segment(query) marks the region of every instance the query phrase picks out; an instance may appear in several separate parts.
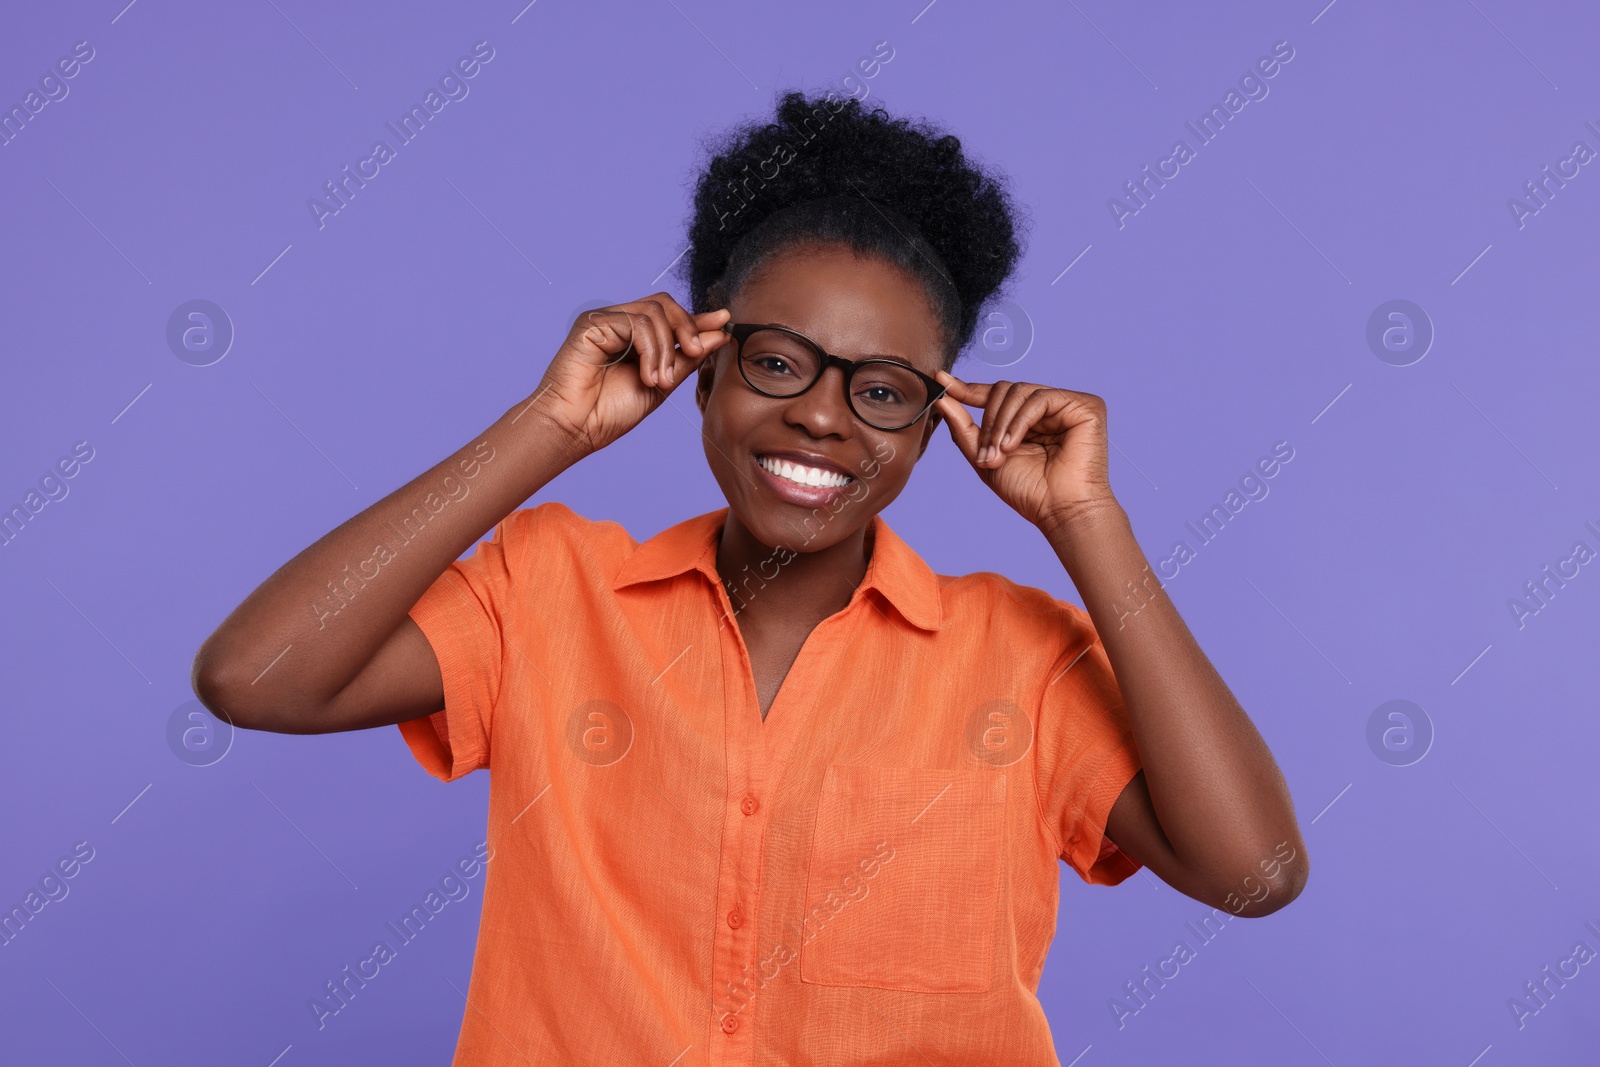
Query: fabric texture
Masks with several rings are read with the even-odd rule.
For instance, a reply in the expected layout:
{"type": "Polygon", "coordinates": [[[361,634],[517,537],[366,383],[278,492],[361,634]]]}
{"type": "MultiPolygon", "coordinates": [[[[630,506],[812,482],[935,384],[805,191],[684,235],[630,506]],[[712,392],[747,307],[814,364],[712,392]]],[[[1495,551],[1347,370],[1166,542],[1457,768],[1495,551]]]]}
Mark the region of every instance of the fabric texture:
{"type": "MultiPolygon", "coordinates": [[[[489,768],[488,863],[480,931],[454,1064],[869,1065],[947,1063],[1060,1064],[1036,990],[1057,918],[1061,860],[1089,884],[1116,885],[1139,868],[1103,834],[1110,807],[1141,766],[1115,676],[1085,611],[992,572],[939,576],[876,515],[868,571],[846,606],[810,633],[764,721],[734,605],[716,572],[716,550],[727,507],[682,522],[639,544],[617,522],[589,520],[556,501],[512,512],[468,558],[453,563],[409,612],[436,651],[444,683],[445,710],[398,727],[417,761],[441,781],[489,768]]],[[[755,603],[783,557],[735,580],[741,603],[755,603]]]]}

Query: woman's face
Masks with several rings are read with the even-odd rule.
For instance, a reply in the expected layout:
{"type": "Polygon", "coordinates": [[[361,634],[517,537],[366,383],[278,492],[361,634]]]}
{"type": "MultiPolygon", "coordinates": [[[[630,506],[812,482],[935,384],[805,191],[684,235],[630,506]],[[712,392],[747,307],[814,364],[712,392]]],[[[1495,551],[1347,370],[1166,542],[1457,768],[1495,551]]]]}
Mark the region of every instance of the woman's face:
{"type": "MultiPolygon", "coordinates": [[[[773,398],[755,392],[738,371],[736,345],[728,341],[702,365],[697,389],[707,459],[735,517],[763,544],[807,552],[833,546],[862,528],[900,493],[937,424],[938,412],[932,408],[917,422],[900,431],[878,431],[855,418],[846,402],[840,368],[830,367],[812,388],[797,397],[773,398]],[[848,476],[844,485],[800,486],[775,473],[779,459],[848,476]]],[[[850,249],[828,244],[783,252],[750,277],[729,305],[732,323],[776,324],[793,329],[849,361],[882,355],[904,361],[931,376],[943,365],[938,325],[920,282],[876,258],[857,258],[850,249]]]]}

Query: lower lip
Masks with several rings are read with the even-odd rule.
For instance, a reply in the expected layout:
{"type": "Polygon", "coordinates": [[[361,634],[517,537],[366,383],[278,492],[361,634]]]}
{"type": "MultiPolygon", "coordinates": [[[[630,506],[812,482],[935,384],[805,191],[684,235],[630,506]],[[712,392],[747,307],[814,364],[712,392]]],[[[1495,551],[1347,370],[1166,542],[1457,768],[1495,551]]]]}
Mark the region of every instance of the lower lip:
{"type": "Polygon", "coordinates": [[[761,465],[759,459],[752,458],[759,475],[776,495],[789,502],[800,506],[813,507],[829,503],[849,488],[850,483],[838,486],[802,486],[774,474],[761,465]]]}

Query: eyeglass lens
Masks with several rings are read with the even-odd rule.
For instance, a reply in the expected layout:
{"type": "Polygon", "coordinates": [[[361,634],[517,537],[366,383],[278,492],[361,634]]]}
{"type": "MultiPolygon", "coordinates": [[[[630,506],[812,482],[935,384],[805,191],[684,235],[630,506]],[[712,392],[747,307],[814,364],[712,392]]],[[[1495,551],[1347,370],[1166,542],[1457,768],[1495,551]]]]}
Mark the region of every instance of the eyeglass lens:
{"type": "MultiPolygon", "coordinates": [[[[818,377],[820,361],[814,352],[796,337],[778,330],[759,330],[751,333],[740,347],[740,356],[743,372],[752,385],[771,395],[783,397],[800,393],[818,377]]],[[[915,419],[927,405],[926,384],[909,368],[890,362],[872,362],[855,372],[851,385],[851,401],[858,415],[870,424],[886,427],[900,427],[915,419]]]]}

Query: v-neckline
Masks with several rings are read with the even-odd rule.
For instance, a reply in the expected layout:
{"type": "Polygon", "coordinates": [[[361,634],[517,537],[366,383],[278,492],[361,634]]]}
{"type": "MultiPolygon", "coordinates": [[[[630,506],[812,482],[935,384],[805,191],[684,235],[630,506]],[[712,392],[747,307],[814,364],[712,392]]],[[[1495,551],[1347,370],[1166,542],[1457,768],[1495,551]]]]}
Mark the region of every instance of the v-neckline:
{"type": "MultiPolygon", "coordinates": [[[[800,708],[809,703],[793,693],[797,688],[808,694],[817,688],[850,638],[838,642],[828,650],[826,663],[820,664],[810,677],[795,671],[805,661],[818,630],[828,625],[845,625],[847,620],[842,618],[856,605],[872,569],[874,552],[868,551],[863,579],[853,590],[845,606],[821,620],[808,632],[764,716],[761,712],[752,659],[736,616],[727,587],[715,564],[717,548],[731,512],[727,512],[711,538],[712,572],[718,577],[713,583],[724,614],[725,624],[732,630],[743,661],[743,674],[755,718],[752,728],[757,746],[768,763],[785,763],[797,735],[800,708]],[[775,725],[767,725],[773,715],[799,701],[799,706],[785,713],[775,725]]],[[[741,723],[749,723],[748,712],[741,708],[736,719],[741,723]]],[[[876,548],[876,520],[875,516],[869,544],[876,548]]],[[[860,628],[862,616],[858,613],[854,627],[860,628]]],[[[825,654],[812,649],[811,658],[825,654]]]]}
{"type": "Polygon", "coordinates": [[[843,618],[861,594],[858,589],[844,608],[818,622],[807,635],[773,698],[765,717],[761,715],[752,660],[725,587],[718,581],[717,593],[743,663],[743,678],[748,705],[737,710],[728,726],[742,739],[747,739],[762,755],[764,763],[782,765],[786,763],[809,707],[815,702],[809,699],[829,672],[848,639],[835,641],[824,651],[813,645],[819,631],[828,626],[856,625],[843,618]],[[823,662],[811,663],[820,656],[823,662]]]}

